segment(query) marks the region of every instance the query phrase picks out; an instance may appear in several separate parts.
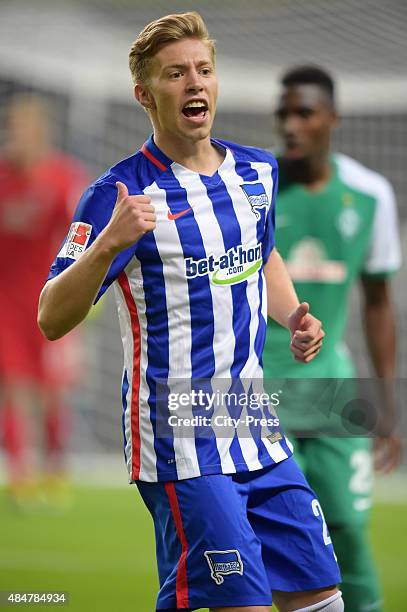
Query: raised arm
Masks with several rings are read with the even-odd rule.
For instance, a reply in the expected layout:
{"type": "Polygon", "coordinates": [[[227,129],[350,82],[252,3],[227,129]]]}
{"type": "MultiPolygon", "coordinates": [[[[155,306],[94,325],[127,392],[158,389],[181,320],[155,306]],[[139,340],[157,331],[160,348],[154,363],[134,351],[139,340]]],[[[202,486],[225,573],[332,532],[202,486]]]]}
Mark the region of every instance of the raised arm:
{"type": "Polygon", "coordinates": [[[322,329],[321,322],[309,313],[309,305],[305,302],[300,304],[286,267],[278,251],[274,247],[264,268],[267,289],[268,315],[291,332],[291,341],[290,348],[296,360],[305,363],[309,362],[319,353],[325,333],[322,329]]]}
{"type": "Polygon", "coordinates": [[[118,182],[116,185],[118,190],[116,203],[110,221],[92,244],[81,256],[78,260],[56,277],[46,283],[39,299],[38,324],[44,336],[50,340],[58,339],[70,331],[86,317],[116,255],[136,242],[147,232],[154,230],[156,220],[153,206],[150,203],[151,199],[147,196],[141,195],[129,195],[125,184],[118,182]]]}

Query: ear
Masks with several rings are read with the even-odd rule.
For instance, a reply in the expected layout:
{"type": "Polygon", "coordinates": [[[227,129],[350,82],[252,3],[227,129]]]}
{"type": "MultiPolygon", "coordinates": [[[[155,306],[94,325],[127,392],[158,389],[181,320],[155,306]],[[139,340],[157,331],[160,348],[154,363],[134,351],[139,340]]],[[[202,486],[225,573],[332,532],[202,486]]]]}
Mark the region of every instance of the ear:
{"type": "Polygon", "coordinates": [[[333,129],[337,128],[340,122],[340,118],[336,110],[337,109],[333,109],[332,114],[332,122],[331,124],[333,129]]]}
{"type": "Polygon", "coordinates": [[[134,87],[134,96],[139,103],[143,106],[145,110],[151,110],[155,109],[155,104],[154,99],[152,95],[147,86],[141,85],[140,83],[136,83],[134,87]]]}

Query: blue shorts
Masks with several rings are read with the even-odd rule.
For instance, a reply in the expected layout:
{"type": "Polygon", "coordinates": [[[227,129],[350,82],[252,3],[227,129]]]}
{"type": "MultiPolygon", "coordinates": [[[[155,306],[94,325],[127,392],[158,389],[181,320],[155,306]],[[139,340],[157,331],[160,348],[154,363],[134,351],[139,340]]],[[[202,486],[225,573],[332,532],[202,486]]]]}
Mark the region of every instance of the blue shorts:
{"type": "Polygon", "coordinates": [[[272,605],[272,590],[303,591],[335,585],[342,580],[320,505],[292,456],[291,457],[279,463],[261,470],[228,475],[218,474],[165,483],[137,483],[141,494],[154,520],[160,589],[157,604],[157,610],[195,609],[228,606],[272,605]]]}

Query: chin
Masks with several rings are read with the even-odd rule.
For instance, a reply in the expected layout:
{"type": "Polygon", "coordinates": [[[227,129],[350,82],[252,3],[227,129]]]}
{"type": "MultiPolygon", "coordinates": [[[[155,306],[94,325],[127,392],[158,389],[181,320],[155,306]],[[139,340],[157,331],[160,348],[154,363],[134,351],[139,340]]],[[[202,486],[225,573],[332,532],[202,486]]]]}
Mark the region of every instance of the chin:
{"type": "Polygon", "coordinates": [[[292,152],[288,150],[283,153],[283,158],[290,162],[294,163],[299,162],[303,162],[307,157],[306,153],[305,152],[295,151],[297,152],[292,152]]]}
{"type": "Polygon", "coordinates": [[[306,167],[308,167],[310,162],[310,156],[306,154],[301,154],[303,155],[289,156],[283,155],[282,158],[283,159],[286,166],[289,166],[293,168],[298,168],[298,169],[306,167]]]}
{"type": "Polygon", "coordinates": [[[210,135],[210,129],[207,127],[200,127],[189,131],[185,135],[191,140],[195,142],[199,142],[199,141],[207,139],[210,135]]]}

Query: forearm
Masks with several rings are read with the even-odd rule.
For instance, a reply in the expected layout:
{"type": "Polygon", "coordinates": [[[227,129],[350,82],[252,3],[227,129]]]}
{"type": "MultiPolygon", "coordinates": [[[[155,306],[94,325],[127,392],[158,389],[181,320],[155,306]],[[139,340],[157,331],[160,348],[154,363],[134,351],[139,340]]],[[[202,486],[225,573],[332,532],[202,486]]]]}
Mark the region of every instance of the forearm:
{"type": "Polygon", "coordinates": [[[55,340],[65,335],[83,320],[88,313],[101,286],[115,255],[114,251],[108,248],[101,235],[89,249],[84,252],[81,258],[55,278],[47,282],[40,296],[38,314],[38,324],[43,334],[50,340],[55,340]]]}
{"type": "Polygon", "coordinates": [[[288,327],[288,316],[299,306],[299,301],[285,265],[278,251],[274,248],[264,269],[266,279],[267,291],[268,315],[284,327],[288,327]]]}
{"type": "Polygon", "coordinates": [[[396,364],[396,330],[395,315],[391,297],[390,284],[386,278],[382,279],[376,279],[362,278],[362,285],[364,301],[363,304],[363,319],[365,323],[365,334],[371,360],[376,374],[382,378],[392,378],[395,376],[396,364]]]}
{"type": "Polygon", "coordinates": [[[380,409],[380,417],[376,429],[379,436],[387,438],[386,444],[390,444],[385,453],[385,459],[390,450],[390,463],[386,466],[378,464],[381,469],[389,470],[396,465],[400,457],[400,443],[396,432],[397,414],[397,403],[394,382],[396,371],[396,328],[395,317],[390,294],[390,288],[386,280],[373,282],[362,281],[365,295],[364,310],[364,315],[366,338],[370,356],[376,375],[383,380],[377,390],[380,409]]]}

